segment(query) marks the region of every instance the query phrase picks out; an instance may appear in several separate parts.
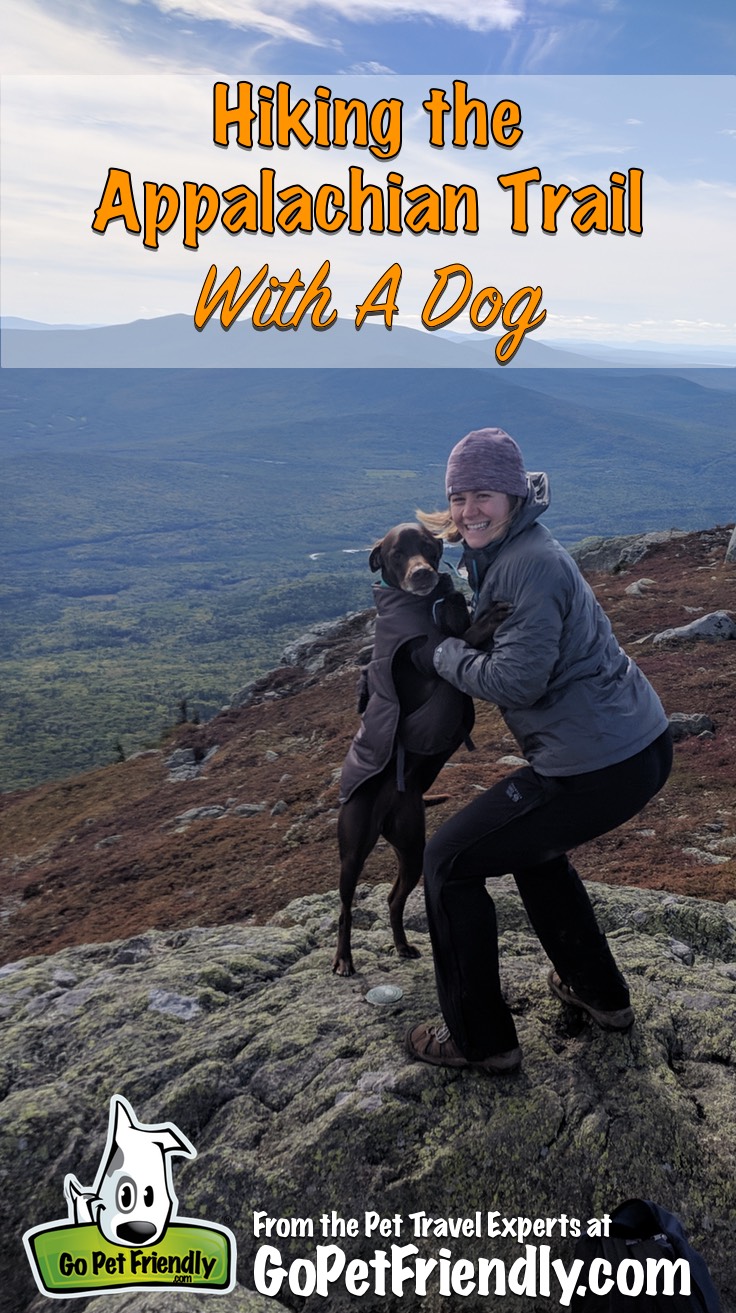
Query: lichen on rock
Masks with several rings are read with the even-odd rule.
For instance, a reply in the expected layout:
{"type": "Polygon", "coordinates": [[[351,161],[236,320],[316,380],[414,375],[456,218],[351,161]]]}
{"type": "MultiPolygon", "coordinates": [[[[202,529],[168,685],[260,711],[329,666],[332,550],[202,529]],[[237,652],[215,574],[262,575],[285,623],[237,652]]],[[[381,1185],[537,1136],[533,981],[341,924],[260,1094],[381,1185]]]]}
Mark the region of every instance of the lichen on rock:
{"type": "MultiPolygon", "coordinates": [[[[151,932],[130,951],[121,942],[72,949],[14,964],[0,979],[3,1115],[0,1125],[0,1170],[14,1188],[3,1192],[2,1250],[10,1281],[3,1295],[15,1313],[41,1309],[28,1267],[17,1260],[22,1230],[66,1215],[62,1184],[67,1171],[91,1182],[100,1159],[111,1094],[124,1094],[144,1122],[173,1121],[198,1149],[195,1160],[177,1162],[174,1175],[180,1214],[222,1223],[237,1234],[240,1288],[217,1304],[232,1313],[264,1313],[266,1300],[253,1294],[254,1212],[317,1219],[329,1212],[362,1220],[366,1209],[405,1219],[422,1210],[441,1219],[495,1211],[506,1217],[600,1217],[627,1196],[648,1196],[679,1214],[709,1264],[727,1311],[736,1299],[732,1254],[736,1191],[736,907],[654,892],[590,885],[597,912],[630,983],[638,1022],[629,1034],[606,1034],[553,998],[546,987],[546,962],[509,877],[493,886],[501,930],[502,980],[519,1032],[525,1060],[518,1074],[504,1077],[431,1068],[408,1060],[402,1040],[409,1023],[437,1015],[431,955],[420,893],[410,899],[406,923],[423,956],[416,962],[399,961],[393,952],[385,902],[387,886],[360,885],[356,902],[355,977],[341,980],[330,973],[338,903],[336,894],[301,898],[266,926],[234,925],[172,933],[151,932]],[[381,1008],[365,1003],[367,989],[388,982],[401,985],[402,999],[381,1008]],[[202,999],[207,1006],[155,1010],[150,999],[202,999]],[[673,942],[692,949],[692,964],[673,953],[673,942]]],[[[183,1294],[109,1296],[88,1301],[92,1313],[188,1313],[205,1301],[183,1294]]],[[[457,1257],[500,1256],[510,1263],[522,1252],[516,1239],[447,1241],[457,1257]]],[[[344,1313],[350,1302],[338,1286],[326,1299],[281,1292],[267,1306],[344,1313]]],[[[320,1240],[276,1240],[284,1262],[310,1255],[320,1240]]],[[[438,1313],[447,1303],[432,1289],[422,1301],[409,1297],[400,1306],[438,1313]]],[[[387,1241],[360,1235],[350,1243],[350,1257],[367,1257],[387,1241]]],[[[371,1292],[358,1302],[369,1313],[395,1306],[371,1292]]],[[[570,1263],[572,1239],[551,1239],[552,1255],[570,1263]]],[[[525,1298],[506,1293],[504,1310],[529,1310],[525,1298]]],[[[470,1296],[462,1305],[473,1313],[488,1303],[470,1296]]],[[[439,1242],[419,1239],[420,1252],[431,1255],[439,1242]]],[[[539,1297],[535,1311],[558,1307],[539,1297]]]]}

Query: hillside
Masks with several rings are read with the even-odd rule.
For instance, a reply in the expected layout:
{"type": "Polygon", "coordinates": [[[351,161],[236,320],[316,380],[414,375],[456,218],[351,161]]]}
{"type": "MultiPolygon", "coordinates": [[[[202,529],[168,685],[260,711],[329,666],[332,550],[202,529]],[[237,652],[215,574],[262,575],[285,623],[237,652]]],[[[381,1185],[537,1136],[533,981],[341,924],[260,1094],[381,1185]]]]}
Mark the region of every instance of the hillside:
{"type": "MultiPolygon", "coordinates": [[[[0,852],[2,856],[2,961],[162,929],[263,921],[295,897],[336,888],[336,774],[358,721],[354,709],[357,662],[370,644],[370,613],[357,613],[324,634],[291,648],[290,660],[259,680],[206,725],[181,725],[165,747],[111,766],[0,798],[0,852]]],[[[715,733],[678,742],[673,778],[641,817],[579,851],[582,876],[614,885],[633,885],[722,901],[736,897],[736,817],[733,762],[736,756],[735,642],[652,642],[652,635],[708,611],[733,609],[735,565],[723,561],[730,530],[718,529],[674,538],[655,546],[630,571],[590,576],[618,636],[658,689],[668,713],[705,713],[715,724],[715,733]],[[637,596],[626,590],[642,577],[649,581],[637,596]]],[[[498,759],[516,750],[495,710],[481,705],[474,737],[479,751],[472,756],[461,750],[445,769],[436,787],[450,797],[429,812],[430,828],[452,813],[473,791],[508,770],[498,759]]],[[[383,844],[372,857],[367,877],[374,881],[392,878],[391,852],[383,844]]]]}

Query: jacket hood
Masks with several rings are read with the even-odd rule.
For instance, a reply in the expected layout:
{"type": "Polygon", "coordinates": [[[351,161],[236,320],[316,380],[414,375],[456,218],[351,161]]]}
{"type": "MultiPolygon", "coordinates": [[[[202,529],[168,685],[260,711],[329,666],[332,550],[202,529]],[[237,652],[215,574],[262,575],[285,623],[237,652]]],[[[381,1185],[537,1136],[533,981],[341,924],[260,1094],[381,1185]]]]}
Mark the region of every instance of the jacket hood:
{"type": "Polygon", "coordinates": [[[488,567],[507,543],[533,525],[536,521],[550,506],[550,489],[548,475],[542,472],[527,473],[527,496],[503,537],[490,543],[485,547],[477,549],[465,548],[461,562],[467,567],[470,582],[481,581],[488,567]]]}

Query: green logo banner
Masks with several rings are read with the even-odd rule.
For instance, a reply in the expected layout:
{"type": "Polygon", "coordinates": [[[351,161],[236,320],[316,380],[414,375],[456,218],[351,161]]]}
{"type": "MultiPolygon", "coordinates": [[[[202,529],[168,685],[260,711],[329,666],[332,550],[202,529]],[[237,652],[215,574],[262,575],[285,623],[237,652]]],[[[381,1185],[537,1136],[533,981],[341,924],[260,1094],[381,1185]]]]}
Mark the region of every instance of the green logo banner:
{"type": "Polygon", "coordinates": [[[122,1094],[111,1097],[106,1144],[93,1185],[85,1186],[70,1172],[63,1181],[69,1216],[29,1229],[22,1238],[37,1287],[45,1295],[58,1299],[132,1289],[154,1290],[182,1286],[216,1294],[230,1291],[235,1284],[236,1240],[229,1228],[200,1219],[179,1217],[171,1166],[172,1156],[196,1157],[196,1149],[174,1123],[141,1123],[122,1094]]]}
{"type": "Polygon", "coordinates": [[[136,1248],[114,1245],[103,1236],[96,1225],[61,1225],[37,1228],[23,1238],[39,1289],[51,1297],[79,1296],[132,1288],[155,1289],[182,1286],[204,1291],[223,1292],[231,1288],[234,1278],[234,1246],[229,1231],[211,1224],[191,1223],[182,1220],[170,1223],[158,1244],[136,1248]]]}

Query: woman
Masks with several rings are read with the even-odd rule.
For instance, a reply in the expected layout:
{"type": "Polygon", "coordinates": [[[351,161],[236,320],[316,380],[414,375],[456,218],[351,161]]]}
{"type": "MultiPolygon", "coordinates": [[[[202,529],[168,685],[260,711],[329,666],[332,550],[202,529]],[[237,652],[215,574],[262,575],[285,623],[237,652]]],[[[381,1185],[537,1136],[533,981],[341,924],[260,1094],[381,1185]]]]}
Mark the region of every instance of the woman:
{"type": "Polygon", "coordinates": [[[458,638],[444,638],[434,652],[435,669],[457,689],[497,704],[529,763],[497,783],[438,830],[426,849],[424,872],[426,901],[443,1025],[418,1024],[406,1035],[409,1055],[434,1065],[481,1068],[489,1072],[512,1071],[522,1061],[514,1023],[500,989],[495,909],[485,887],[486,878],[512,872],[533,927],[554,966],[548,981],[555,996],[587,1013],[604,1029],[627,1030],[634,1021],[628,989],[599,928],[585,888],[566,855],[568,850],[610,830],[636,814],[663,785],[671,769],[672,751],[667,718],[654,689],[617,643],[608,620],[571,557],[538,521],[550,503],[546,474],[526,474],[520,448],[503,429],[482,429],[468,434],[451,450],[446,479],[449,512],[419,517],[443,537],[465,542],[464,561],[476,598],[474,623],[495,604],[507,603],[509,611],[487,651],[477,650],[458,638]]]}

